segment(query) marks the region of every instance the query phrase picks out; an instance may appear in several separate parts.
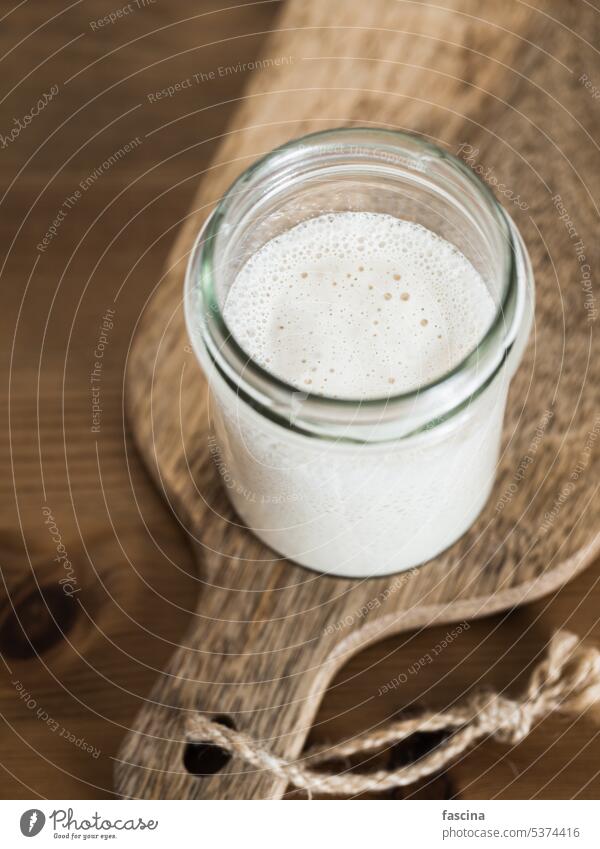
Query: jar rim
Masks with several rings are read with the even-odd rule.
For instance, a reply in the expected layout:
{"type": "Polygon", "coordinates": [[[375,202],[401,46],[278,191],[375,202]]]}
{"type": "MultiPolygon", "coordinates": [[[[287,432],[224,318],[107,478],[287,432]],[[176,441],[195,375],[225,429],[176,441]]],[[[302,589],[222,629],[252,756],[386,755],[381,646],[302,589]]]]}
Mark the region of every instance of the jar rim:
{"type": "Polygon", "coordinates": [[[529,260],[515,225],[489,189],[459,158],[417,135],[403,131],[372,127],[341,127],[308,134],[281,145],[252,163],[229,187],[199,232],[191,252],[186,274],[184,308],[189,336],[200,363],[210,371],[214,368],[243,400],[283,426],[311,435],[373,442],[373,432],[377,430],[375,441],[384,441],[420,432],[446,420],[464,407],[489,384],[505,362],[516,339],[523,331],[526,295],[524,282],[531,277],[529,260]],[[502,288],[493,320],[474,348],[457,364],[433,380],[408,391],[367,399],[334,398],[302,391],[257,364],[241,347],[227,326],[216,297],[214,255],[216,239],[232,206],[254,186],[275,170],[281,181],[285,176],[285,170],[312,156],[357,154],[382,152],[396,162],[427,174],[426,166],[441,165],[475,194],[500,230],[503,251],[502,288]]]}

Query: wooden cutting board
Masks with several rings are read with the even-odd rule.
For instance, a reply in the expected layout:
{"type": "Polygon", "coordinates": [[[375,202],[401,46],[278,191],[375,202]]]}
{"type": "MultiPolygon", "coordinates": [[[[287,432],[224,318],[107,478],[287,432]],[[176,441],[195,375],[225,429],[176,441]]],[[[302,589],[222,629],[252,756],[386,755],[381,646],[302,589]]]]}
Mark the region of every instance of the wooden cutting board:
{"type": "Polygon", "coordinates": [[[600,547],[594,521],[598,506],[600,359],[594,337],[594,319],[600,296],[586,290],[585,270],[600,267],[596,235],[600,176],[595,138],[600,137],[600,105],[580,79],[599,36],[598,17],[591,7],[547,2],[539,9],[519,3],[487,4],[453,1],[444,7],[376,0],[367,3],[292,0],[285,8],[233,123],[180,231],[167,266],[139,322],[128,361],[125,391],[130,423],[144,461],[195,550],[198,563],[198,606],[187,634],[141,710],[116,762],[116,788],[123,796],[153,798],[272,798],[285,792],[281,781],[231,760],[224,764],[217,751],[184,743],[184,721],[189,711],[206,711],[257,737],[282,756],[299,757],[321,697],[334,673],[353,653],[391,633],[482,616],[533,600],[556,589],[589,563],[600,547]],[[322,576],[279,558],[237,524],[208,451],[211,413],[206,384],[187,340],[182,311],[182,282],[191,244],[205,217],[232,180],[258,156],[292,137],[331,126],[372,124],[414,131],[464,157],[495,189],[523,233],[534,264],[538,299],[532,340],[511,391],[498,478],[489,502],[473,528],[438,559],[410,572],[380,579],[350,580],[322,576]]]}

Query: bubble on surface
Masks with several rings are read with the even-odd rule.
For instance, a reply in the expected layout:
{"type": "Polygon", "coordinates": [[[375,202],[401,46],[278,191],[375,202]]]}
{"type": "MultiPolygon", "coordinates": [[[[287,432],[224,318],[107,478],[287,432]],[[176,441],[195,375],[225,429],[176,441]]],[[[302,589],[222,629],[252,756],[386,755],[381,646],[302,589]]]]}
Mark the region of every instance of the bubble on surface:
{"type": "Polygon", "coordinates": [[[309,386],[312,393],[333,397],[359,400],[390,395],[415,389],[451,370],[476,347],[493,319],[495,305],[482,278],[460,250],[421,225],[379,213],[347,212],[322,215],[299,224],[268,242],[244,264],[231,288],[224,307],[225,322],[246,353],[276,376],[299,388],[309,386]],[[395,295],[399,279],[403,282],[399,297],[395,295]],[[422,330],[431,325],[433,332],[422,330]]]}

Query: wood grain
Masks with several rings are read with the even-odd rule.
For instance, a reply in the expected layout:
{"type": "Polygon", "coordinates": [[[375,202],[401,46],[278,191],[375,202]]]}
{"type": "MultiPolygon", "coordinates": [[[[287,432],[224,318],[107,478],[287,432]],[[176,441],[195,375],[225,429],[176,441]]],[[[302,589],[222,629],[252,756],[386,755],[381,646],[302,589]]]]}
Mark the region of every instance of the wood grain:
{"type": "MultiPolygon", "coordinates": [[[[269,775],[247,771],[234,760],[216,775],[197,778],[185,769],[183,725],[187,711],[199,710],[225,715],[287,757],[298,757],[325,688],[340,665],[361,648],[392,633],[480,616],[528,602],[556,589],[590,562],[600,542],[594,522],[599,464],[596,445],[598,360],[591,356],[593,337],[573,243],[551,197],[558,195],[574,216],[591,266],[598,259],[592,227],[598,183],[594,145],[582,145],[589,94],[576,79],[579,48],[568,38],[556,40],[553,19],[528,5],[486,6],[486,20],[477,17],[478,4],[454,1],[442,11],[427,6],[377,1],[362,7],[345,3],[289,3],[263,56],[292,56],[292,62],[255,77],[198,195],[140,324],[127,366],[126,400],[135,438],[149,470],[194,543],[203,587],[194,623],[149,696],[115,766],[117,788],[122,795],[161,798],[258,798],[280,796],[285,788],[269,775]],[[359,582],[322,577],[275,558],[249,534],[215,516],[232,519],[207,451],[208,404],[204,382],[186,343],[181,311],[181,279],[192,241],[206,213],[238,172],[258,155],[292,136],[331,125],[371,123],[417,131],[452,150],[470,144],[477,164],[496,171],[527,208],[508,205],[527,241],[536,271],[539,299],[534,338],[511,393],[502,461],[495,492],[475,527],[444,555],[400,581],[385,603],[368,605],[393,585],[392,578],[359,582]],[[535,434],[548,409],[552,414],[538,445],[535,434]],[[507,491],[511,496],[501,509],[497,498],[507,491]]],[[[599,30],[592,7],[570,21],[589,35],[599,30]]]]}
{"type": "MultiPolygon", "coordinates": [[[[0,797],[79,799],[113,795],[113,757],[158,674],[194,616],[199,587],[179,522],[159,500],[132,443],[122,416],[123,372],[133,328],[158,277],[176,228],[237,104],[250,71],[240,71],[151,104],[146,95],[199,71],[251,62],[273,22],[278,2],[223,9],[217,0],[159,2],[94,35],[88,23],[118,6],[111,0],[91,0],[75,5],[49,0],[17,5],[0,27],[3,69],[0,132],[6,133],[55,79],[59,83],[82,71],[15,143],[1,151],[3,191],[15,177],[0,214],[3,267],[0,358],[13,383],[0,385],[0,425],[9,438],[0,440],[0,553],[3,582],[0,588],[0,628],[15,624],[12,605],[29,597],[31,617],[20,615],[29,636],[50,617],[34,580],[56,577],[53,547],[40,517],[43,473],[47,496],[85,589],[71,629],[33,656],[16,658],[2,648],[0,683],[0,797]],[[108,156],[138,133],[145,143],[95,184],[36,268],[27,287],[36,245],[67,195],[108,156]],[[124,281],[104,377],[104,412],[97,450],[90,436],[89,372],[99,319],[124,281]],[[11,681],[19,679],[59,725],[102,751],[96,759],[47,728],[18,696],[11,681]]],[[[435,3],[424,29],[394,56],[386,72],[390,94],[386,121],[412,128],[402,115],[414,97],[440,104],[451,54],[445,40],[466,45],[453,52],[467,68],[461,105],[474,84],[493,93],[474,101],[466,115],[497,134],[500,153],[478,159],[518,193],[534,151],[539,175],[567,196],[578,226],[593,245],[598,187],[598,104],[577,80],[585,72],[598,85],[600,62],[591,46],[599,37],[588,4],[540,3],[531,39],[537,51],[507,31],[518,3],[483,2],[465,12],[491,21],[488,27],[435,3]],[[514,72],[505,74],[508,107],[494,99],[502,40],[513,46],[514,72]],[[538,130],[515,113],[505,133],[502,129],[513,107],[540,98],[545,106],[538,130]],[[419,90],[403,83],[407,62],[426,68],[425,53],[431,70],[419,90]],[[560,154],[566,136],[573,167],[560,154]],[[568,62],[572,75],[553,56],[568,62]]],[[[600,646],[598,561],[557,593],[514,611],[471,622],[471,628],[402,686],[378,696],[379,688],[418,662],[445,636],[446,628],[419,629],[379,642],[351,657],[328,687],[310,732],[312,742],[339,739],[382,722],[398,711],[437,703],[441,708],[479,682],[516,692],[529,666],[555,628],[567,627],[600,646]]],[[[571,725],[557,717],[542,724],[517,748],[484,743],[442,776],[404,792],[419,798],[598,798],[600,742],[592,716],[571,725]]],[[[363,56],[350,57],[346,30],[332,30],[322,56],[307,51],[305,86],[320,63],[320,78],[346,89],[373,63],[385,34],[376,20],[363,56]]],[[[548,253],[525,215],[516,215],[541,273],[563,291],[579,283],[568,237],[553,226],[547,227],[548,253]]],[[[332,109],[334,93],[327,88],[312,119],[321,126],[366,118],[358,106],[351,117],[332,109]]],[[[298,93],[282,97],[277,120],[300,119],[281,128],[281,139],[307,128],[305,117],[293,112],[298,93]]],[[[553,362],[535,364],[551,371],[563,348],[562,309],[542,331],[552,338],[553,362]]],[[[534,219],[545,202],[544,186],[530,173],[527,199],[534,219]]],[[[415,29],[409,3],[402,3],[396,29],[415,29]]],[[[469,119],[460,140],[476,142],[469,119]]],[[[24,641],[12,630],[11,652],[24,641]]],[[[259,75],[265,85],[274,72],[259,75]]],[[[250,158],[264,149],[260,140],[250,158]]]]}
{"type": "Polygon", "coordinates": [[[3,378],[0,388],[0,633],[7,638],[0,643],[0,797],[20,799],[32,797],[72,799],[113,797],[113,756],[154,680],[178,644],[194,608],[198,587],[185,537],[151,483],[129,436],[122,409],[124,365],[133,329],[173,239],[168,227],[185,215],[201,170],[207,166],[248,73],[237,73],[150,104],[146,96],[200,70],[251,62],[276,10],[276,4],[243,5],[228,12],[218,0],[158,2],[94,33],[88,24],[123,4],[97,0],[77,4],[51,1],[9,5],[15,9],[1,22],[0,132],[5,135],[55,81],[60,94],[14,143],[1,150],[1,265],[0,356],[3,378]],[[38,244],[66,198],[113,153],[139,134],[144,142],[106,172],[83,195],[32,272],[38,244]],[[102,316],[118,293],[115,321],[104,362],[101,433],[92,435],[89,379],[102,316]],[[63,571],[40,511],[44,503],[52,509],[81,588],[71,608],[51,606],[63,571]],[[29,709],[12,682],[20,682],[37,704],[29,709]],[[70,741],[85,738],[100,753],[96,758],[70,741]],[[57,730],[37,718],[37,707],[58,724],[57,730]],[[178,118],[177,133],[156,129],[178,118]],[[50,612],[68,614],[55,627],[50,612]],[[33,638],[37,651],[21,650],[33,638]]]}

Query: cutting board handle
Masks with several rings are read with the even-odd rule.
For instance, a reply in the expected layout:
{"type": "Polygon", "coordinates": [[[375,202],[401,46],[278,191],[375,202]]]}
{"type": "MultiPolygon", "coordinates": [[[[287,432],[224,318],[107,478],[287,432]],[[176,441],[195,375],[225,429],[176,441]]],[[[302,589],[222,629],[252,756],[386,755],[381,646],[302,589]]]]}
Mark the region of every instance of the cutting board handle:
{"type": "MultiPolygon", "coordinates": [[[[186,635],[146,701],[116,763],[116,782],[122,793],[132,797],[226,799],[281,797],[286,785],[274,775],[247,767],[211,744],[194,744],[186,742],[186,721],[198,710],[263,742],[276,753],[294,760],[300,753],[327,683],[344,658],[338,650],[344,635],[342,620],[364,598],[369,582],[347,582],[324,577],[276,558],[247,531],[241,538],[246,560],[224,547],[218,555],[211,546],[196,547],[202,584],[197,609],[186,635]],[[336,628],[335,616],[341,617],[336,628]]],[[[240,533],[237,528],[234,550],[239,551],[240,533]]]]}

